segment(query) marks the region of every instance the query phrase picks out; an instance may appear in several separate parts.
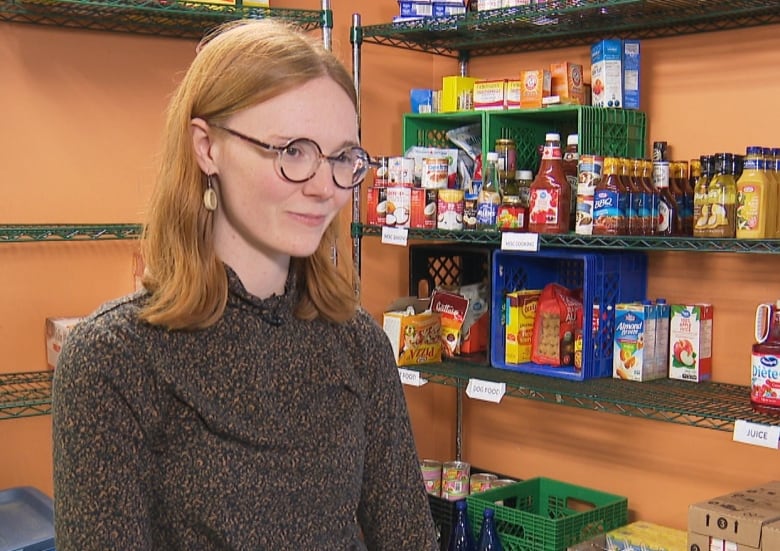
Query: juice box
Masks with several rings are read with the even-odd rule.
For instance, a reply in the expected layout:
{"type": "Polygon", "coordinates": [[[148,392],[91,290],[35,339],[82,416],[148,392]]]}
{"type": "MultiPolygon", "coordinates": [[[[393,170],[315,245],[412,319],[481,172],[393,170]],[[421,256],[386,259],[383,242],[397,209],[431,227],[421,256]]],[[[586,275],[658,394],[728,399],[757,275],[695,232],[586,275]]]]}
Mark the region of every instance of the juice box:
{"type": "Polygon", "coordinates": [[[506,298],[506,315],[505,359],[506,363],[517,364],[531,361],[533,329],[537,306],[541,290],[521,290],[507,293],[506,298]]]}
{"type": "Polygon", "coordinates": [[[711,304],[696,304],[692,305],[672,304],[670,311],[669,366],[669,378],[697,382],[710,379],[712,368],[711,354],[712,350],[712,338],[713,308],[711,304]]]}
{"type": "Polygon", "coordinates": [[[613,346],[613,377],[623,379],[637,381],[646,381],[665,377],[667,372],[658,372],[656,360],[656,334],[657,308],[648,302],[642,303],[620,303],[615,305],[615,324],[613,346]]]}

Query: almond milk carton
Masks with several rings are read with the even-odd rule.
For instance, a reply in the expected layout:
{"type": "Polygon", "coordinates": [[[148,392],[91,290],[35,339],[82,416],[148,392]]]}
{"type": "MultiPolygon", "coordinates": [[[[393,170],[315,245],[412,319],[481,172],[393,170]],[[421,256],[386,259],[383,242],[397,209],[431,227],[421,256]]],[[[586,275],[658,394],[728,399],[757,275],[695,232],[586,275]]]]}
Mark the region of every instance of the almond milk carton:
{"type": "Polygon", "coordinates": [[[672,304],[670,312],[669,362],[669,378],[697,382],[710,379],[712,367],[712,338],[713,308],[711,304],[696,304],[692,305],[672,304]]]}
{"type": "Polygon", "coordinates": [[[636,381],[646,381],[666,377],[666,372],[658,373],[657,368],[655,343],[656,343],[657,308],[648,301],[644,303],[627,303],[615,305],[615,323],[613,347],[613,377],[636,381]]]}

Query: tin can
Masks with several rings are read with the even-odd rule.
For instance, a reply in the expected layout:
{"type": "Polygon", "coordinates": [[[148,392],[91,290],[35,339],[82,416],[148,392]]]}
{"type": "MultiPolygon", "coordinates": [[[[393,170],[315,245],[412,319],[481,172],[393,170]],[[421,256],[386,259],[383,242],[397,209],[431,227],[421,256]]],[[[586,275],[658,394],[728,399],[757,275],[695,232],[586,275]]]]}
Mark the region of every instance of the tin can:
{"type": "Polygon", "coordinates": [[[525,218],[526,210],[522,205],[519,196],[504,196],[502,203],[498,208],[497,223],[500,230],[509,231],[522,231],[527,227],[525,218]]]}
{"type": "Polygon", "coordinates": [[[463,230],[477,230],[477,217],[478,194],[465,194],[464,199],[463,222],[463,230]]]}
{"type": "Polygon", "coordinates": [[[425,459],[420,464],[427,493],[439,497],[441,496],[442,482],[442,463],[435,460],[425,459]]]}
{"type": "Polygon", "coordinates": [[[442,497],[448,500],[453,501],[465,498],[468,494],[469,490],[470,468],[470,463],[459,461],[453,461],[451,462],[445,462],[442,466],[442,497]]]}
{"type": "Polygon", "coordinates": [[[582,235],[592,235],[593,227],[593,218],[594,198],[596,185],[600,182],[603,168],[603,157],[599,156],[582,154],[578,163],[578,180],[576,194],[575,217],[575,233],[582,235]]]}
{"type": "Polygon", "coordinates": [[[470,478],[470,495],[488,490],[493,487],[492,482],[498,479],[497,475],[490,473],[473,473],[470,478]]]}
{"type": "Polygon", "coordinates": [[[422,158],[421,173],[421,187],[428,189],[442,189],[447,188],[448,184],[449,164],[449,159],[445,156],[422,158]]]}
{"type": "Polygon", "coordinates": [[[437,220],[437,228],[447,230],[459,230],[463,229],[464,198],[464,190],[442,189],[438,191],[437,210],[438,215],[437,220]]]}
{"type": "Polygon", "coordinates": [[[389,165],[390,157],[384,156],[373,158],[374,168],[374,187],[386,187],[390,183],[389,165]]]}

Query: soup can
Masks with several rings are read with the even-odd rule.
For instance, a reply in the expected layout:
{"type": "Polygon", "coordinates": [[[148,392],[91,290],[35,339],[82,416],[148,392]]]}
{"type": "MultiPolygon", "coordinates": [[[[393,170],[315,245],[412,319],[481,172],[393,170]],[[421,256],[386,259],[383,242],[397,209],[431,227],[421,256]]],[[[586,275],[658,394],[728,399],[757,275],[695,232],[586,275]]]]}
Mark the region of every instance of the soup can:
{"type": "Polygon", "coordinates": [[[442,463],[435,460],[426,459],[420,462],[423,477],[427,493],[439,497],[441,496],[442,482],[442,463]]]}
{"type": "Polygon", "coordinates": [[[463,190],[441,189],[438,191],[437,210],[437,228],[447,230],[459,230],[463,229],[463,220],[464,194],[463,190]]]}
{"type": "Polygon", "coordinates": [[[493,487],[493,482],[499,479],[497,475],[490,473],[473,473],[470,478],[470,495],[488,490],[493,487]]]}
{"type": "Polygon", "coordinates": [[[449,164],[449,159],[445,156],[422,158],[421,175],[421,187],[429,189],[442,189],[447,188],[448,184],[449,164]]]}
{"type": "Polygon", "coordinates": [[[390,183],[389,164],[390,157],[384,156],[373,158],[374,168],[374,187],[386,187],[390,183]]]}
{"type": "Polygon", "coordinates": [[[467,497],[469,490],[470,468],[470,463],[459,461],[443,462],[442,469],[442,497],[448,500],[453,501],[467,497]]]}

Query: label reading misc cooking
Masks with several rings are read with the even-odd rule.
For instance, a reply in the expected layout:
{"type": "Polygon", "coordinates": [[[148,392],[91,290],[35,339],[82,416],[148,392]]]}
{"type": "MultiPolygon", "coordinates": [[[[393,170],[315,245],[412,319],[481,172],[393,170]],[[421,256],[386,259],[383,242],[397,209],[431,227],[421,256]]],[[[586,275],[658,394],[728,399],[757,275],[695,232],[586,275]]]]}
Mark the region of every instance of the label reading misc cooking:
{"type": "Polygon", "coordinates": [[[501,239],[501,250],[510,251],[518,251],[535,252],[539,250],[539,234],[526,232],[522,233],[512,232],[502,232],[501,239]]]}
{"type": "Polygon", "coordinates": [[[506,384],[504,383],[474,379],[470,379],[467,386],[466,393],[469,398],[495,403],[499,403],[503,397],[506,391],[506,384]]]}
{"type": "Polygon", "coordinates": [[[776,450],[780,448],[780,426],[773,426],[763,425],[742,420],[737,420],[734,425],[733,440],[734,441],[764,447],[776,450]]]}

